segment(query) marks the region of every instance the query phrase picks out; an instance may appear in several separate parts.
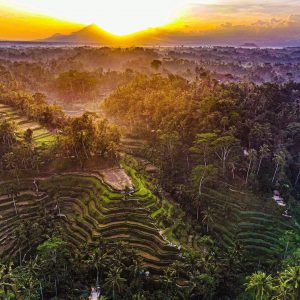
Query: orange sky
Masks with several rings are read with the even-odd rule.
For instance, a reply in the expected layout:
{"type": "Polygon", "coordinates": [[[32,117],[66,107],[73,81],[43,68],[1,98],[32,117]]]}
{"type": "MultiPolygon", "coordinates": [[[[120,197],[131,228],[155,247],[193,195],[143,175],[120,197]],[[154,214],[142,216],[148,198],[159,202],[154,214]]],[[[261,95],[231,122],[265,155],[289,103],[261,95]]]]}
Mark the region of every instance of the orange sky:
{"type": "Polygon", "coordinates": [[[276,30],[289,37],[297,38],[300,31],[300,0],[287,0],[283,3],[279,0],[177,0],[81,0],[0,0],[0,40],[30,40],[46,38],[56,33],[67,34],[78,30],[89,24],[94,23],[108,31],[117,34],[128,33],[152,27],[162,26],[166,24],[173,24],[165,27],[178,32],[196,33],[206,31],[206,34],[229,34],[236,32],[236,35],[240,35],[241,30],[249,32],[267,32],[271,29],[276,30]],[[174,11],[180,6],[181,10],[174,11]]]}
{"type": "Polygon", "coordinates": [[[0,40],[30,40],[44,38],[53,34],[57,32],[62,33],[69,33],[80,29],[84,25],[64,21],[44,16],[11,9],[6,7],[1,7],[0,12],[0,20],[1,24],[0,29],[0,40]]]}

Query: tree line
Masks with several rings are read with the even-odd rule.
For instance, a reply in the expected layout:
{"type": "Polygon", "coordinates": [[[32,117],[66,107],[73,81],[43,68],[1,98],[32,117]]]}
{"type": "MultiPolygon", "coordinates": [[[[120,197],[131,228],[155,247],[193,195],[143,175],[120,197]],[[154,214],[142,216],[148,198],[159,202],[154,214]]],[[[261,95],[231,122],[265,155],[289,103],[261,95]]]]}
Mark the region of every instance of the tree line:
{"type": "Polygon", "coordinates": [[[271,193],[271,189],[278,189],[291,206],[292,213],[299,217],[299,205],[297,205],[300,183],[299,139],[300,135],[300,109],[298,104],[300,97],[300,84],[294,83],[281,85],[270,83],[259,85],[248,83],[240,83],[220,84],[207,75],[191,83],[180,77],[172,75],[168,77],[139,75],[129,83],[120,87],[107,98],[102,106],[107,115],[114,117],[119,124],[126,126],[128,134],[147,141],[147,146],[140,152],[159,167],[161,185],[175,195],[183,184],[191,193],[191,197],[201,194],[201,188],[205,183],[209,184],[215,181],[231,183],[264,193],[271,193]]]}

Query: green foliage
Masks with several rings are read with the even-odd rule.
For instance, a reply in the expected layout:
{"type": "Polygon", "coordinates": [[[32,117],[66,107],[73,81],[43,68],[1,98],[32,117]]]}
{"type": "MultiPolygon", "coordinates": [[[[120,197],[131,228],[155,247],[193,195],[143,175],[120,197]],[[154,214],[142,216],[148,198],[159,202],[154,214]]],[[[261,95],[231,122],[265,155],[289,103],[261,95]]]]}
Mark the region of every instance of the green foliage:
{"type": "Polygon", "coordinates": [[[116,152],[118,144],[120,140],[120,136],[119,132],[115,126],[108,124],[106,120],[100,120],[96,118],[95,114],[89,113],[84,113],[83,116],[72,119],[69,125],[65,127],[61,138],[58,143],[58,151],[65,156],[75,156],[80,161],[82,168],[85,161],[94,155],[97,154],[104,157],[116,158],[116,152]]]}
{"type": "Polygon", "coordinates": [[[82,72],[75,70],[71,70],[60,74],[59,75],[54,84],[60,95],[64,96],[66,98],[73,99],[77,99],[86,98],[94,96],[95,92],[98,82],[97,78],[94,73],[86,72],[82,72]]]}
{"type": "Polygon", "coordinates": [[[157,70],[161,67],[162,63],[160,60],[156,60],[156,59],[151,62],[151,67],[156,70],[157,70]]]}
{"type": "Polygon", "coordinates": [[[248,282],[246,290],[246,291],[251,291],[257,300],[270,299],[273,287],[272,282],[272,276],[268,275],[263,272],[259,271],[259,272],[255,273],[249,277],[248,278],[248,282]]]}
{"type": "Polygon", "coordinates": [[[283,271],[279,272],[273,278],[272,276],[260,271],[253,274],[247,278],[248,282],[246,285],[246,291],[249,291],[253,298],[254,299],[288,299],[295,300],[299,298],[300,294],[300,266],[296,266],[292,267],[289,267],[283,271]]]}

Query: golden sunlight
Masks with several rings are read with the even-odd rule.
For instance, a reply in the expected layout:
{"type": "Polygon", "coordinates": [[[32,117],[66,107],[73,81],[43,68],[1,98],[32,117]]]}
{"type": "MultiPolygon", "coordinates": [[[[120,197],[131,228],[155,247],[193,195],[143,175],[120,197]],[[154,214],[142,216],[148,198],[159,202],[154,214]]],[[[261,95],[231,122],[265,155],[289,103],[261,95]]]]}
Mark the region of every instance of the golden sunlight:
{"type": "MultiPolygon", "coordinates": [[[[7,4],[11,6],[38,14],[41,14],[61,19],[67,21],[75,22],[85,24],[89,24],[93,23],[110,32],[117,35],[123,35],[131,33],[151,27],[155,27],[164,25],[172,21],[183,6],[189,3],[198,1],[184,0],[107,0],[87,0],[83,1],[65,0],[9,0],[7,4]]],[[[197,2],[207,2],[207,0],[201,1],[197,2]]]]}

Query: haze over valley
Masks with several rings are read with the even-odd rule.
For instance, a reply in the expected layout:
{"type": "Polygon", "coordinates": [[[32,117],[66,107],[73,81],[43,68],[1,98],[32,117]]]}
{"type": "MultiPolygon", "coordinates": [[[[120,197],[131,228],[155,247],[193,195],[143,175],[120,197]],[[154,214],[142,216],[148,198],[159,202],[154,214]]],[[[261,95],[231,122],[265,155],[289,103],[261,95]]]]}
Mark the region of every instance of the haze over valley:
{"type": "Polygon", "coordinates": [[[96,300],[296,300],[300,299],[300,41],[299,2],[288,0],[283,5],[280,1],[192,0],[136,1],[100,0],[72,1],[0,0],[0,192],[0,299],[41,300],[83,299],[96,300]]]}

